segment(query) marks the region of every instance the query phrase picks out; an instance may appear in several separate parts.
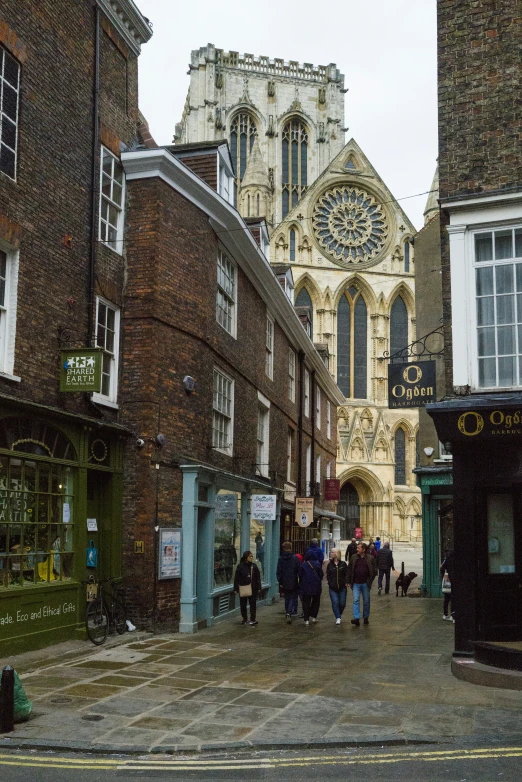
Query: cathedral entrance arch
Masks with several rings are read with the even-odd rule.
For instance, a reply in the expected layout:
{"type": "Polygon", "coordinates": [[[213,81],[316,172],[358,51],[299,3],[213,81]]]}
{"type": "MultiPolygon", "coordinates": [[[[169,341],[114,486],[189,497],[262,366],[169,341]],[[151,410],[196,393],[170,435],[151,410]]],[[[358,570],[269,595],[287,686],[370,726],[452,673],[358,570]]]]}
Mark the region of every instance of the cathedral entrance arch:
{"type": "Polygon", "coordinates": [[[340,499],[337,508],[337,514],[345,519],[341,523],[340,535],[341,539],[346,540],[354,536],[354,532],[355,528],[360,526],[360,509],[358,492],[351,482],[346,482],[341,489],[340,494],[340,499]]]}

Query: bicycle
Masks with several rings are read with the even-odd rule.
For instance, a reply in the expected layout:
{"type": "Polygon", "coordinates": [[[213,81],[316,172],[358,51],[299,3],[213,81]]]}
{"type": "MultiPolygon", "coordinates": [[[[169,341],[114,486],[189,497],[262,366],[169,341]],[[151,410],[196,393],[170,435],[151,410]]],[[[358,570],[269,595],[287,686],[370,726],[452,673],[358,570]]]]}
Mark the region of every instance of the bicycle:
{"type": "Polygon", "coordinates": [[[122,603],[117,596],[118,589],[114,587],[115,579],[109,578],[97,581],[91,578],[88,582],[81,582],[87,585],[94,585],[98,586],[96,597],[89,602],[86,615],[86,625],[87,635],[93,644],[100,645],[104,643],[107,637],[110,627],[113,626],[118,634],[125,634],[126,628],[125,610],[122,603]],[[103,584],[110,584],[110,592],[107,598],[103,593],[103,584]]]}

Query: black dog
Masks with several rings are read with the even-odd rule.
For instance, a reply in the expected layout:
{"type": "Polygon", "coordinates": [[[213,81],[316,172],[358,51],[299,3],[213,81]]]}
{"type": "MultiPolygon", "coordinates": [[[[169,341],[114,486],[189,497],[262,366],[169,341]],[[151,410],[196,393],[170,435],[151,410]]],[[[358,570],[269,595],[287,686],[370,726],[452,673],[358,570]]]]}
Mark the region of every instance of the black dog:
{"type": "Polygon", "coordinates": [[[417,577],[417,573],[411,572],[405,575],[404,573],[404,578],[401,573],[396,581],[396,596],[399,597],[399,588],[402,587],[403,592],[403,596],[406,596],[409,587],[413,579],[417,577]]]}

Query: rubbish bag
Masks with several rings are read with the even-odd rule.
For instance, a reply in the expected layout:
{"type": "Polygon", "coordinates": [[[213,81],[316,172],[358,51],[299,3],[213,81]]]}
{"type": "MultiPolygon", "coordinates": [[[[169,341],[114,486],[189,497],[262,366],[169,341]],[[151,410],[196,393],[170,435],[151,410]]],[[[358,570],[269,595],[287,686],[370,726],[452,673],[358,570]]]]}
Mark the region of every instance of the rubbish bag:
{"type": "Polygon", "coordinates": [[[17,672],[15,670],[14,675],[14,722],[22,722],[28,720],[33,708],[32,703],[27,697],[17,672]]]}

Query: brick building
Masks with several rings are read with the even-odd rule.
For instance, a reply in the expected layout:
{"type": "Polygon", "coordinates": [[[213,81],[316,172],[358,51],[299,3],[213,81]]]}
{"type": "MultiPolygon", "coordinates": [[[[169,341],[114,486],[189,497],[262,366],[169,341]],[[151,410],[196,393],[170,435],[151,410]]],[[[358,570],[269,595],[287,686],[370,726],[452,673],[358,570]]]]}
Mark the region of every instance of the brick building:
{"type": "Polygon", "coordinates": [[[521,481],[520,460],[522,392],[522,310],[521,306],[522,254],[522,158],[520,152],[522,108],[515,96],[520,88],[520,37],[522,10],[519,0],[496,3],[485,0],[438,0],[439,121],[439,155],[442,263],[442,296],[445,331],[446,388],[449,398],[430,407],[441,442],[450,444],[453,455],[456,575],[453,587],[456,615],[455,654],[486,659],[492,648],[488,643],[522,639],[522,570],[520,485],[521,481]]]}
{"type": "Polygon", "coordinates": [[[234,208],[233,169],[226,141],[124,152],[128,200],[127,279],[122,331],[124,348],[122,393],[124,422],[145,445],[130,449],[126,463],[124,517],[135,521],[125,526],[124,552],[127,571],[140,588],[132,590],[133,616],[141,622],[192,632],[239,608],[233,589],[233,573],[242,551],[251,550],[262,573],[263,599],[271,600],[278,590],[274,573],[282,536],[293,539],[296,551],[336,517],[333,504],[321,500],[323,479],[335,476],[336,440],[336,408],[341,394],[294,311],[286,272],[276,276],[268,261],[268,236],[262,219],[247,225],[234,208]],[[161,572],[165,534],[176,543],[176,531],[181,530],[181,579],[155,579],[154,570],[161,572]],[[315,496],[315,522],[306,529],[294,523],[295,494],[315,496]],[[277,495],[276,519],[260,521],[250,509],[255,495],[277,495]]]}
{"type": "MultiPolygon", "coordinates": [[[[119,159],[121,145],[131,145],[138,133],[137,62],[141,44],[151,37],[150,27],[131,1],[5,0],[0,7],[0,578],[0,650],[15,650],[55,642],[75,634],[84,614],[85,596],[80,581],[86,577],[86,549],[92,539],[99,554],[98,575],[121,576],[121,512],[124,428],[118,421],[118,319],[123,300],[124,266],[123,242],[124,188],[119,159]],[[97,344],[101,350],[104,378],[99,392],[60,393],[60,348],[87,350],[97,344]],[[97,518],[97,531],[87,532],[86,518],[97,518]]],[[[75,377],[89,377],[83,369],[75,377]]]]}

